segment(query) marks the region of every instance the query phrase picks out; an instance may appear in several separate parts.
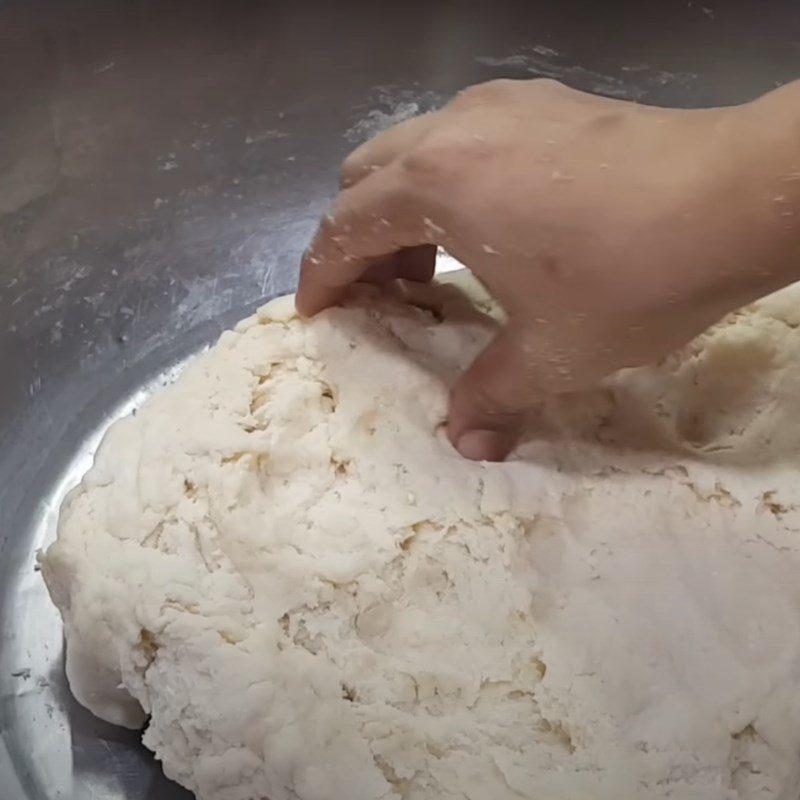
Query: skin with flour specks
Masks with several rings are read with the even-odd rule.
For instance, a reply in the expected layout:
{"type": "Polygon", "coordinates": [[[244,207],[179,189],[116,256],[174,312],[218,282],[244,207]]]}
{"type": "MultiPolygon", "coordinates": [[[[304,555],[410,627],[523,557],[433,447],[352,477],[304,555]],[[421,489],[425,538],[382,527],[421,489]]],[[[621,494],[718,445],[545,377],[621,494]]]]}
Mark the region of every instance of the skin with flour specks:
{"type": "Polygon", "coordinates": [[[739,107],[692,110],[659,108],[584,94],[552,81],[501,81],[468,88],[441,110],[397,125],[361,147],[343,164],[343,188],[304,258],[297,307],[308,316],[339,301],[348,285],[363,278],[378,280],[396,275],[421,281],[432,276],[436,244],[444,247],[477,275],[508,312],[508,323],[453,387],[447,434],[466,458],[498,460],[508,455],[526,424],[526,416],[543,398],[589,387],[614,370],[653,362],[674,351],[729,312],[800,278],[800,81],[739,107]]]}

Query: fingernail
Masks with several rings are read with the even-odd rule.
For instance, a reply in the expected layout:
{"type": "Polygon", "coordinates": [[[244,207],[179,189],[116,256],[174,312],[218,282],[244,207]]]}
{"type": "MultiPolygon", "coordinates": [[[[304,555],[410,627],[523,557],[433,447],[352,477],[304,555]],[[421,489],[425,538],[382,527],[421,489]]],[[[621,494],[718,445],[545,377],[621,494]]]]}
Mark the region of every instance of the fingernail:
{"type": "Polygon", "coordinates": [[[510,443],[507,436],[497,431],[489,430],[469,430],[461,434],[456,443],[456,448],[461,455],[469,460],[480,461],[503,461],[510,449],[510,443]]]}

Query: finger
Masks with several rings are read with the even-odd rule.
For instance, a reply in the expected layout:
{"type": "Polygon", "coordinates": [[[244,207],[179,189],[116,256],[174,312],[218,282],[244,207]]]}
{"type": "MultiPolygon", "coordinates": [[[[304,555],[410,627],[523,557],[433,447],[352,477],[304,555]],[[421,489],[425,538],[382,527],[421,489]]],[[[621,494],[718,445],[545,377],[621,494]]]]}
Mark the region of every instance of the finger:
{"type": "Polygon", "coordinates": [[[389,128],[360,146],[349,155],[342,165],[340,179],[342,188],[351,187],[370,174],[392,163],[398,156],[408,152],[416,146],[437,120],[437,112],[430,112],[401,122],[389,128]]]}
{"type": "Polygon", "coordinates": [[[430,282],[434,277],[436,265],[437,245],[421,245],[416,247],[406,248],[398,253],[399,261],[398,277],[406,280],[425,283],[430,282]]]}
{"type": "Polygon", "coordinates": [[[510,326],[501,332],[479,356],[457,382],[452,391],[448,428],[448,436],[455,447],[463,456],[471,460],[502,461],[513,449],[523,431],[528,414],[546,394],[561,393],[570,387],[571,369],[563,360],[555,360],[542,350],[537,350],[529,334],[510,326]]]}
{"type": "Polygon", "coordinates": [[[422,245],[403,249],[370,265],[361,276],[360,281],[382,284],[395,279],[402,279],[418,282],[429,282],[433,277],[435,272],[436,256],[437,249],[435,245],[422,245]]]}
{"type": "Polygon", "coordinates": [[[402,171],[396,167],[388,167],[340,193],[331,213],[324,217],[311,245],[302,259],[296,305],[300,315],[311,316],[341,300],[347,287],[361,278],[371,264],[404,248],[429,243],[413,193],[408,191],[402,171]]]}

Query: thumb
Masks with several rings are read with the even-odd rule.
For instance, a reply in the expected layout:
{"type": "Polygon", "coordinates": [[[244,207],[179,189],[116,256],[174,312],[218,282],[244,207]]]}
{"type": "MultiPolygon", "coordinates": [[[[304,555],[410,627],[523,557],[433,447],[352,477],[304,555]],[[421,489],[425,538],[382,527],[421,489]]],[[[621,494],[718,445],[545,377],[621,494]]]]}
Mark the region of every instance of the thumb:
{"type": "Polygon", "coordinates": [[[535,349],[522,331],[507,326],[477,358],[452,388],[448,428],[448,435],[455,448],[466,458],[473,460],[501,461],[511,452],[521,435],[528,412],[536,403],[545,388],[552,390],[547,379],[546,370],[542,370],[535,349]]]}

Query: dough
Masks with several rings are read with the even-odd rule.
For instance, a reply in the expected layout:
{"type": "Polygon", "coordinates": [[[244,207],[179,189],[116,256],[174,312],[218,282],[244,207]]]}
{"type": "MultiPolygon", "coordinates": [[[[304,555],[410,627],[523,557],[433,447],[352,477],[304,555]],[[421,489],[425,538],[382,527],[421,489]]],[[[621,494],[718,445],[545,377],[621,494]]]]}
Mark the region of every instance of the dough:
{"type": "Polygon", "coordinates": [[[547,405],[511,462],[481,465],[460,459],[443,432],[449,384],[487,342],[496,325],[485,297],[475,302],[457,284],[415,288],[407,302],[372,288],[307,323],[294,318],[292,298],[278,299],[238,325],[166,388],[108,431],[92,468],[63,504],[57,541],[42,560],[44,577],[65,621],[68,676],[77,699],[106,721],[145,729],[144,740],[170,776],[206,800],[775,800],[796,760],[800,742],[800,488],[800,289],[793,287],[731,317],[660,366],[621,372],[596,392],[547,405]]]}

